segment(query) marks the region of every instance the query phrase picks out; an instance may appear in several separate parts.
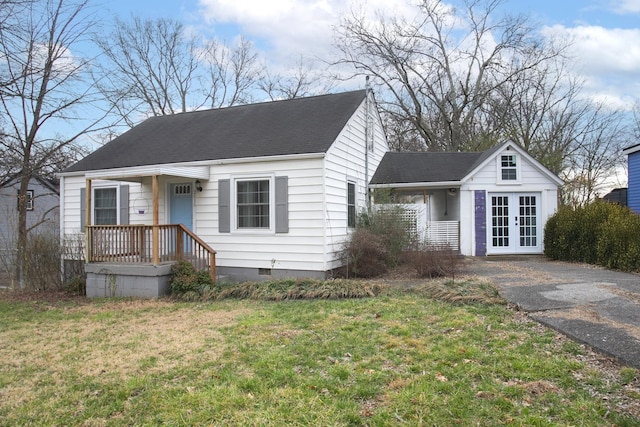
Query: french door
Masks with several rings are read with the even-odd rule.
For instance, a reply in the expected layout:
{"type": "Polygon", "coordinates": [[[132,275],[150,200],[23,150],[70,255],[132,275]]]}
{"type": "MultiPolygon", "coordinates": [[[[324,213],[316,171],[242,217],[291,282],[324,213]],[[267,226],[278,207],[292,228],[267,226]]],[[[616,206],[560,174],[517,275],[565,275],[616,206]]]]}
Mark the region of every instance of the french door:
{"type": "Polygon", "coordinates": [[[540,193],[489,193],[488,208],[487,247],[490,254],[541,253],[540,207],[540,193]]]}

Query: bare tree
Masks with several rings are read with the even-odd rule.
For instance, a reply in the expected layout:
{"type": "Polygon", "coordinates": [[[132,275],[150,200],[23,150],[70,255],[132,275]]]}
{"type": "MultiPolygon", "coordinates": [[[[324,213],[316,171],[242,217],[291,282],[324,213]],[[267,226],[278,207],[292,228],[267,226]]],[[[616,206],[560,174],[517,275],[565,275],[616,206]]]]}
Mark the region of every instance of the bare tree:
{"type": "Polygon", "coordinates": [[[533,156],[556,174],[560,174],[567,165],[566,158],[571,152],[575,142],[583,132],[588,132],[583,126],[588,122],[587,117],[593,111],[590,101],[581,98],[582,81],[571,76],[567,70],[564,58],[557,58],[557,61],[541,64],[537,67],[524,70],[515,78],[505,83],[494,93],[489,101],[496,126],[501,126],[501,137],[509,138],[518,143],[533,156]]]}
{"type": "Polygon", "coordinates": [[[621,166],[625,161],[621,150],[630,143],[630,130],[624,112],[617,110],[611,110],[602,105],[589,104],[580,118],[570,147],[570,151],[566,157],[566,165],[559,175],[566,181],[562,194],[562,202],[574,206],[582,206],[592,201],[599,196],[607,178],[615,174],[615,169],[621,166]]]}
{"type": "Polygon", "coordinates": [[[88,118],[84,116],[85,110],[95,99],[85,73],[89,62],[76,55],[74,48],[85,41],[94,24],[88,6],[88,0],[39,0],[27,4],[19,15],[9,17],[8,25],[0,30],[0,74],[5,82],[0,93],[0,113],[6,122],[4,131],[0,138],[0,144],[5,155],[13,161],[19,172],[20,183],[18,205],[17,274],[21,281],[28,233],[27,222],[27,190],[31,177],[50,168],[56,168],[73,156],[80,138],[96,126],[102,117],[88,118]],[[10,27],[13,31],[3,31],[10,27]],[[67,133],[63,137],[62,128],[67,133]]]}
{"type": "Polygon", "coordinates": [[[290,99],[327,93],[335,86],[335,80],[322,70],[314,67],[313,63],[301,57],[293,68],[284,71],[280,73],[271,73],[265,65],[265,71],[258,83],[260,90],[268,95],[271,100],[290,99]]]}
{"type": "Polygon", "coordinates": [[[150,115],[155,116],[187,111],[195,101],[189,98],[197,79],[196,73],[197,63],[195,40],[184,37],[183,25],[171,19],[145,20],[134,16],[131,21],[126,22],[116,18],[114,32],[106,37],[96,37],[95,41],[104,54],[104,61],[99,63],[99,71],[96,79],[101,90],[120,120],[124,120],[128,126],[133,127],[137,115],[150,115]]]}
{"type": "Polygon", "coordinates": [[[134,16],[129,22],[116,18],[114,31],[110,36],[98,38],[96,42],[104,54],[95,77],[105,97],[112,105],[117,120],[132,128],[141,117],[166,115],[193,110],[204,107],[213,108],[244,103],[251,100],[251,92],[259,76],[257,57],[250,42],[242,38],[233,47],[216,40],[206,41],[188,33],[180,22],[170,19],[144,19],[134,16]]]}
{"type": "Polygon", "coordinates": [[[496,18],[502,0],[466,0],[461,10],[457,10],[438,0],[423,0],[418,7],[416,17],[410,20],[399,16],[385,17],[379,15],[375,21],[368,20],[363,12],[354,12],[343,20],[336,33],[336,46],[341,52],[341,59],[335,64],[347,64],[355,69],[354,75],[371,75],[381,88],[383,109],[393,123],[410,122],[410,128],[403,126],[403,138],[423,141],[423,149],[438,151],[476,150],[492,143],[501,136],[502,124],[495,121],[500,118],[491,111],[489,101],[502,87],[515,80],[523,73],[554,60],[562,54],[562,47],[544,43],[529,26],[526,18],[522,16],[496,18]]]}
{"type": "Polygon", "coordinates": [[[201,81],[205,98],[204,104],[211,108],[216,108],[247,103],[252,100],[251,91],[255,88],[261,72],[258,66],[258,56],[249,40],[242,37],[231,47],[217,40],[207,41],[200,59],[205,65],[206,71],[201,81]]]}

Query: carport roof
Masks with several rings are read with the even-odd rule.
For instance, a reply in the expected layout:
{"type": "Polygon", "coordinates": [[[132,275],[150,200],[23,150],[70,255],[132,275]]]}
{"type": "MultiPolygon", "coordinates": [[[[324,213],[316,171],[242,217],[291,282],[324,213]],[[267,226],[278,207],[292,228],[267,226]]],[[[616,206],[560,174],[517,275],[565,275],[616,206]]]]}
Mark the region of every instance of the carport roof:
{"type": "Polygon", "coordinates": [[[422,183],[431,183],[444,182],[448,183],[461,181],[465,177],[493,153],[505,144],[500,144],[490,149],[482,152],[390,152],[386,153],[371,180],[371,185],[422,183]]]}

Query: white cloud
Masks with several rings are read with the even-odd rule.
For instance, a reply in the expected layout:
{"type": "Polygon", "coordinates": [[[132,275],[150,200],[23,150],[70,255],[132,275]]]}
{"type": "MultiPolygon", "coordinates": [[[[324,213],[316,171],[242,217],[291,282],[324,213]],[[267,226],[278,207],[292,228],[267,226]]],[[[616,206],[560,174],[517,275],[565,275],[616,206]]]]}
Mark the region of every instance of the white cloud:
{"type": "Polygon", "coordinates": [[[561,37],[572,41],[571,52],[574,58],[574,71],[585,79],[585,89],[594,100],[601,101],[613,107],[620,108],[630,108],[640,97],[640,86],[637,82],[637,77],[640,73],[640,28],[632,29],[606,28],[599,26],[586,26],[566,27],[559,25],[543,29],[543,34],[549,37],[561,37]]]}
{"type": "Polygon", "coordinates": [[[203,16],[209,22],[220,24],[236,24],[243,34],[250,38],[258,37],[271,48],[270,54],[283,58],[316,57],[325,58],[330,54],[333,41],[333,29],[340,22],[340,18],[354,8],[358,10],[362,8],[369,14],[379,10],[390,13],[405,13],[415,8],[405,0],[366,0],[362,1],[326,0],[271,0],[267,2],[263,0],[199,0],[203,16]]]}
{"type": "Polygon", "coordinates": [[[640,13],[640,0],[617,0],[612,2],[613,11],[619,14],[640,13]]]}

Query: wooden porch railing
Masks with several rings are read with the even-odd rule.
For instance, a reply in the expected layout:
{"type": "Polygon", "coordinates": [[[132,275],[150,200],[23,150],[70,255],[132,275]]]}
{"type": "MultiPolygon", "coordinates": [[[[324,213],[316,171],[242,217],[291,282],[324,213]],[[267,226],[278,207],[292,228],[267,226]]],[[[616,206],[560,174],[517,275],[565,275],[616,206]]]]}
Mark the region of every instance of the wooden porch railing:
{"type": "Polygon", "coordinates": [[[215,283],[216,277],[215,251],[197,236],[182,224],[170,224],[168,225],[96,225],[88,226],[87,249],[87,262],[136,263],[158,264],[162,262],[167,262],[183,260],[190,262],[196,270],[209,270],[212,279],[215,283]],[[157,234],[157,241],[154,246],[154,234],[157,234]]]}

